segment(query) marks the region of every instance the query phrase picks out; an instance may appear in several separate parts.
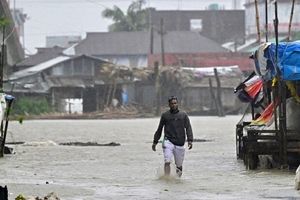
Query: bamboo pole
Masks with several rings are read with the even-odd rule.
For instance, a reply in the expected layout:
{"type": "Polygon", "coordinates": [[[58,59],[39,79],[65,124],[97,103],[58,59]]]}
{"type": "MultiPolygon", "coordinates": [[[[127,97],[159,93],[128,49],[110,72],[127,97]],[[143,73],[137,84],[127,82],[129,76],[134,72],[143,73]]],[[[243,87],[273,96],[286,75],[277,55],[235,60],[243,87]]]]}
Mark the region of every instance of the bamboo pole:
{"type": "Polygon", "coordinates": [[[291,39],[291,28],[293,16],[294,10],[295,0],[292,1],[292,6],[291,10],[289,23],[288,32],[288,36],[287,40],[290,41],[291,39]]]}
{"type": "Polygon", "coordinates": [[[268,41],[268,0],[265,0],[265,30],[266,34],[265,32],[265,39],[267,43],[268,41]]]}
{"type": "MultiPolygon", "coordinates": [[[[275,2],[275,18],[274,22],[275,32],[276,45],[275,54],[275,68],[277,71],[276,75],[278,82],[278,96],[277,96],[279,100],[279,134],[280,134],[279,138],[280,144],[280,153],[279,153],[281,164],[281,168],[285,168],[287,165],[287,151],[286,124],[286,93],[285,82],[281,79],[280,74],[281,74],[279,69],[278,68],[278,48],[279,44],[278,37],[278,23],[279,25],[278,18],[278,5],[276,0],[275,2]]],[[[276,103],[276,98],[275,101],[276,103]]]]}
{"type": "Polygon", "coordinates": [[[159,67],[159,63],[157,62],[155,62],[154,65],[155,82],[155,86],[156,98],[156,113],[155,111],[156,116],[159,116],[161,112],[161,105],[160,84],[159,67]]]}
{"type": "Polygon", "coordinates": [[[256,16],[256,20],[257,34],[258,37],[257,40],[259,43],[261,42],[260,29],[259,17],[258,2],[259,1],[255,0],[255,6],[256,16]]]}

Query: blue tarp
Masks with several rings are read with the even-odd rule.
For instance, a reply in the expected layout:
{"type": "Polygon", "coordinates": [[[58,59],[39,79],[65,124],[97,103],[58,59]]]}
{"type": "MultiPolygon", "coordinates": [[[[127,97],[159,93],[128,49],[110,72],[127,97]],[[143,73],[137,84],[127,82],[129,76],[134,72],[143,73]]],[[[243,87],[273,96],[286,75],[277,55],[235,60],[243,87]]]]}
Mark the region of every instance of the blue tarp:
{"type": "MultiPolygon", "coordinates": [[[[300,80],[300,41],[297,41],[293,42],[280,42],[278,45],[278,66],[280,77],[284,80],[300,80]]],[[[264,52],[264,57],[268,58],[267,64],[267,68],[272,71],[271,72],[272,76],[276,74],[275,63],[275,56],[276,44],[272,43],[268,47],[264,52]]]]}

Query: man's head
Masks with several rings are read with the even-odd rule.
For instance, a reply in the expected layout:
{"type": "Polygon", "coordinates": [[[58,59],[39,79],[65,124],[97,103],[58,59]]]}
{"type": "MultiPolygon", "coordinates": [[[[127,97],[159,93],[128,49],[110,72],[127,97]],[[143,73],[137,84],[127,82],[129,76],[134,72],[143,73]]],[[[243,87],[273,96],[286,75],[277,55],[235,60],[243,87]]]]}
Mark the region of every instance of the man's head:
{"type": "Polygon", "coordinates": [[[177,111],[178,109],[178,101],[176,96],[172,96],[168,98],[169,106],[171,111],[177,111]]]}

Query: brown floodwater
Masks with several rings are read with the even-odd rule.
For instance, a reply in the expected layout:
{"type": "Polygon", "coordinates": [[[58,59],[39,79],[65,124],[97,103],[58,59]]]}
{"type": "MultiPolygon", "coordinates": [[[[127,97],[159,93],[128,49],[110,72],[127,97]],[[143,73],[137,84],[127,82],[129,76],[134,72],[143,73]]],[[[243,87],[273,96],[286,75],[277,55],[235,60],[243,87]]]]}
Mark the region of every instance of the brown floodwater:
{"type": "Polygon", "coordinates": [[[206,142],[195,142],[192,150],[186,150],[183,175],[180,179],[173,176],[166,178],[162,177],[163,162],[162,151],[159,144],[156,152],[151,151],[151,142],[160,118],[112,120],[26,120],[22,125],[11,121],[9,128],[8,142],[25,141],[24,145],[14,145],[15,154],[6,156],[0,159],[0,186],[8,185],[9,199],[13,200],[19,193],[28,196],[43,196],[54,191],[62,200],[129,199],[127,200],[156,199],[250,199],[300,199],[300,193],[294,189],[294,172],[278,170],[260,170],[250,171],[246,170],[242,162],[236,159],[235,146],[235,125],[242,116],[228,116],[223,118],[213,117],[190,117],[195,138],[207,140],[206,142]],[[65,142],[92,142],[103,143],[116,142],[122,144],[119,146],[88,147],[56,145],[65,142]]]}

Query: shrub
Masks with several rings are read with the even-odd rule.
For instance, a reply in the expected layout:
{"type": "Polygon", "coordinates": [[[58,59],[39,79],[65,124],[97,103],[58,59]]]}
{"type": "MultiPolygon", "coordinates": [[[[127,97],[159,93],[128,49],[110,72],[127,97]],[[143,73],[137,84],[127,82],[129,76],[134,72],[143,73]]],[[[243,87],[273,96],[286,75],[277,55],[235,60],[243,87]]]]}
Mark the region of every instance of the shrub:
{"type": "Polygon", "coordinates": [[[20,97],[22,98],[17,98],[13,104],[13,106],[11,112],[12,115],[39,115],[39,114],[51,112],[51,108],[48,103],[46,99],[47,98],[39,97],[20,97]]]}

